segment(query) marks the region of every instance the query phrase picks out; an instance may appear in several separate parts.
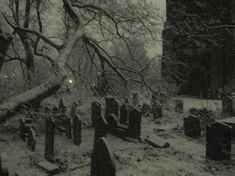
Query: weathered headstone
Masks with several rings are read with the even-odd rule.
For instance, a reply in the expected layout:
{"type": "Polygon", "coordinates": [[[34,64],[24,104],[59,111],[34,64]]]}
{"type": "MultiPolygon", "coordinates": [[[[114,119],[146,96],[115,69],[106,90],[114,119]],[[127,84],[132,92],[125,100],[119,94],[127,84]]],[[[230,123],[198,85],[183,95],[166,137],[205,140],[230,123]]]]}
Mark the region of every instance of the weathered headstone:
{"type": "Polygon", "coordinates": [[[117,118],[114,114],[111,114],[106,118],[108,125],[109,128],[113,128],[117,127],[118,123],[117,118]]]}
{"type": "Polygon", "coordinates": [[[81,143],[81,122],[80,118],[78,114],[75,114],[73,117],[73,141],[75,145],[80,145],[81,143]]]}
{"type": "Polygon", "coordinates": [[[149,116],[152,112],[152,106],[146,103],[143,103],[142,109],[142,113],[146,116],[149,116]]]}
{"type": "Polygon", "coordinates": [[[220,122],[214,122],[210,124],[207,124],[206,131],[206,156],[208,159],[217,160],[231,160],[231,149],[232,131],[232,127],[220,122]]]}
{"type": "Polygon", "coordinates": [[[46,161],[42,161],[38,163],[38,165],[41,169],[45,170],[48,174],[53,175],[59,173],[59,167],[56,165],[52,163],[46,161]]]}
{"type": "Polygon", "coordinates": [[[54,140],[55,126],[55,122],[53,118],[46,118],[46,126],[45,143],[45,148],[44,157],[45,157],[47,161],[52,162],[53,162],[54,158],[54,140]]]}
{"type": "Polygon", "coordinates": [[[114,161],[107,143],[105,139],[105,138],[102,137],[97,140],[94,146],[94,147],[91,160],[91,176],[115,176],[116,174],[116,170],[115,166],[114,161]]]}
{"type": "Polygon", "coordinates": [[[137,92],[133,93],[132,96],[133,106],[134,106],[138,107],[136,106],[140,105],[140,100],[139,93],[137,92]]]}
{"type": "Polygon", "coordinates": [[[93,102],[91,108],[92,113],[91,116],[92,127],[95,127],[96,123],[95,125],[96,122],[96,119],[101,117],[101,104],[97,102],[93,102]]]}
{"type": "Polygon", "coordinates": [[[67,139],[72,139],[72,131],[71,118],[67,116],[65,120],[65,130],[66,136],[69,138],[67,139]]]}
{"type": "Polygon", "coordinates": [[[132,109],[131,110],[129,114],[129,118],[128,131],[128,135],[131,137],[139,138],[141,135],[141,113],[138,109],[134,108],[132,109]]]}
{"type": "Polygon", "coordinates": [[[183,100],[176,100],[175,103],[175,111],[179,113],[182,113],[183,111],[183,100]]]}
{"type": "Polygon", "coordinates": [[[70,112],[70,116],[73,117],[73,115],[75,115],[77,111],[78,105],[79,104],[75,101],[74,103],[73,101],[70,112]]]}
{"type": "Polygon", "coordinates": [[[6,159],[7,161],[7,157],[6,153],[1,153],[0,158],[0,176],[9,176],[9,174],[6,159]]]}
{"type": "Polygon", "coordinates": [[[20,122],[19,132],[20,130],[20,136],[24,142],[26,139],[26,134],[25,121],[24,117],[23,117],[21,118],[19,124],[20,122]]]}
{"type": "Polygon", "coordinates": [[[120,108],[120,124],[127,124],[128,120],[129,112],[129,107],[125,104],[123,104],[120,108]]]}
{"type": "Polygon", "coordinates": [[[26,140],[27,142],[27,144],[32,151],[35,151],[36,143],[36,135],[34,130],[31,126],[28,131],[28,135],[26,140]]]}
{"type": "Polygon", "coordinates": [[[166,148],[170,147],[170,144],[158,136],[152,135],[150,137],[149,135],[146,139],[145,137],[145,140],[147,143],[155,148],[166,148]]]}
{"type": "Polygon", "coordinates": [[[152,103],[151,101],[152,106],[152,110],[153,116],[154,119],[161,118],[162,118],[162,108],[159,101],[155,95],[152,95],[152,101],[151,99],[152,103]]]}
{"type": "Polygon", "coordinates": [[[29,118],[22,117],[20,120],[20,125],[19,129],[20,133],[20,137],[21,137],[23,141],[26,141],[26,136],[28,135],[29,131],[29,129],[32,125],[32,120],[33,119],[29,118]]]}
{"type": "Polygon", "coordinates": [[[189,137],[194,138],[199,138],[201,135],[200,119],[198,116],[195,116],[191,114],[192,115],[190,115],[186,117],[184,117],[184,134],[189,137]]]}
{"type": "Polygon", "coordinates": [[[59,104],[59,112],[63,114],[67,113],[66,112],[66,107],[63,99],[61,97],[59,104]]]}
{"type": "Polygon", "coordinates": [[[107,96],[105,99],[105,106],[106,104],[105,113],[105,118],[107,118],[110,114],[114,114],[115,116],[119,117],[119,103],[114,99],[116,98],[110,97],[108,98],[107,96]]]}
{"type": "Polygon", "coordinates": [[[95,129],[94,143],[95,145],[95,143],[98,139],[102,137],[106,137],[107,129],[107,123],[106,119],[102,116],[101,115],[98,119],[97,117],[95,129]]]}

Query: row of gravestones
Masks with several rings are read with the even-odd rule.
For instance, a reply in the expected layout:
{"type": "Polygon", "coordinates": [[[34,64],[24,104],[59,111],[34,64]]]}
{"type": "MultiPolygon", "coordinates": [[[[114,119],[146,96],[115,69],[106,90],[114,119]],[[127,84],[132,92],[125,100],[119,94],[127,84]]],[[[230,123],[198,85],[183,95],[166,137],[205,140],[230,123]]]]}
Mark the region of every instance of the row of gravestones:
{"type": "MultiPolygon", "coordinates": [[[[55,161],[54,160],[54,141],[55,125],[56,127],[55,120],[52,118],[46,118],[46,123],[45,142],[45,151],[44,155],[47,160],[51,162],[55,161]]],[[[80,145],[81,143],[81,122],[79,116],[76,114],[74,114],[72,118],[72,123],[70,118],[69,117],[66,121],[66,135],[69,139],[73,138],[73,141],[75,145],[80,145]]]]}
{"type": "Polygon", "coordinates": [[[154,119],[161,118],[163,117],[161,104],[158,97],[157,97],[156,93],[153,93],[151,100],[151,106],[145,103],[144,103],[141,108],[140,103],[140,97],[139,93],[136,92],[132,94],[132,98],[133,106],[135,107],[139,107],[139,109],[141,109],[144,114],[148,116],[149,114],[147,113],[152,112],[153,116],[154,119]]]}
{"type": "MultiPolygon", "coordinates": [[[[232,133],[232,127],[228,125],[221,122],[215,121],[216,122],[208,123],[206,126],[206,156],[208,159],[217,160],[230,160],[231,158],[231,153],[232,133]]],[[[188,117],[184,117],[184,134],[189,137],[194,138],[199,138],[201,135],[200,119],[198,116],[190,115],[188,117]]]]}
{"type": "Polygon", "coordinates": [[[99,103],[95,102],[92,105],[92,123],[95,129],[94,138],[94,143],[92,155],[91,160],[91,171],[90,175],[93,176],[114,176],[116,175],[116,171],[114,161],[107,143],[105,138],[108,131],[108,124],[106,120],[101,114],[101,106],[99,103]]]}
{"type": "MultiPolygon", "coordinates": [[[[63,123],[65,126],[65,130],[66,136],[70,139],[72,139],[74,144],[76,145],[80,145],[81,141],[81,121],[79,116],[76,112],[77,105],[74,102],[70,114],[71,118],[67,115],[65,114],[66,110],[66,108],[63,102],[64,101],[60,101],[59,105],[60,117],[61,115],[65,117],[65,119],[63,123]]],[[[50,116],[45,118],[45,129],[46,127],[45,134],[45,148],[44,155],[47,160],[51,162],[53,162],[54,158],[54,136],[56,125],[54,114],[50,116]]],[[[27,118],[23,117],[20,120],[20,127],[19,129],[22,140],[26,142],[32,151],[35,151],[36,143],[36,138],[34,128],[33,130],[32,120],[29,116],[25,117],[27,118]]],[[[45,111],[48,112],[48,110],[45,111]]]]}
{"type": "MultiPolygon", "coordinates": [[[[94,142],[92,155],[91,160],[91,166],[90,175],[93,176],[115,176],[116,174],[116,170],[112,154],[105,138],[107,133],[108,128],[108,124],[104,117],[103,117],[99,115],[95,118],[96,120],[95,125],[95,129],[94,142]]],[[[55,124],[53,119],[49,118],[47,118],[46,123],[46,138],[45,151],[45,155],[46,159],[51,161],[52,157],[53,159],[54,147],[53,149],[54,143],[54,136],[55,124]]],[[[3,176],[7,176],[9,175],[8,170],[5,163],[5,157],[1,155],[0,158],[0,175],[3,176]]]]}
{"type": "MultiPolygon", "coordinates": [[[[105,98],[105,103],[106,105],[104,118],[107,123],[107,128],[109,133],[118,135],[122,137],[126,137],[126,136],[135,138],[139,138],[141,135],[141,111],[136,107],[130,107],[130,106],[127,101],[119,108],[119,105],[117,101],[113,97],[111,98],[105,98]],[[120,109],[120,114],[119,112],[120,109]]],[[[101,116],[102,118],[101,108],[101,104],[97,102],[93,102],[91,107],[92,111],[91,118],[93,127],[96,127],[97,121],[97,117],[99,120],[101,116]]]]}

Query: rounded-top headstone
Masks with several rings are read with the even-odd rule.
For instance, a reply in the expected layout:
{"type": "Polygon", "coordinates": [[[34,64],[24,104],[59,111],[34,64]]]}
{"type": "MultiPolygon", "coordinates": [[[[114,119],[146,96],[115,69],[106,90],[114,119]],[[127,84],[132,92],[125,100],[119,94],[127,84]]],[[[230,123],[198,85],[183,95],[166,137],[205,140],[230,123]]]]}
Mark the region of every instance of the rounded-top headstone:
{"type": "Polygon", "coordinates": [[[94,147],[92,155],[91,166],[91,176],[115,176],[116,174],[116,170],[113,158],[106,140],[104,137],[102,137],[98,139],[95,144],[94,147]]]}

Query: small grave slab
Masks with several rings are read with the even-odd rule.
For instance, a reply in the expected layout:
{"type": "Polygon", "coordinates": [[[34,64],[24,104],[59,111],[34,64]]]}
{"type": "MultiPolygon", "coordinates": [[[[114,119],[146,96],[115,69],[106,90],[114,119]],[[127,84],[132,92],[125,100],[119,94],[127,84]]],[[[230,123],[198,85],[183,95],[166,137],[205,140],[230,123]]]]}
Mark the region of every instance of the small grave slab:
{"type": "Polygon", "coordinates": [[[147,143],[155,148],[169,148],[170,146],[170,144],[164,140],[157,136],[148,136],[148,137],[144,139],[147,143]]]}
{"type": "Polygon", "coordinates": [[[60,172],[58,171],[60,171],[58,166],[54,164],[47,161],[42,161],[38,163],[38,165],[41,169],[45,171],[49,174],[56,174],[60,172]]]}

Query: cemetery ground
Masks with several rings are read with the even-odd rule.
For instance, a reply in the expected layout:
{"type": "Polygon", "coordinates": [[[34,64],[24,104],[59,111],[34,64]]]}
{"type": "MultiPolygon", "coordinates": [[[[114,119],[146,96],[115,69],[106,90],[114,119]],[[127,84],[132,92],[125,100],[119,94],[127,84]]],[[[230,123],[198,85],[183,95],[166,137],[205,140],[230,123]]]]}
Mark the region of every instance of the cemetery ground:
{"type": "MultiPolygon", "coordinates": [[[[158,175],[165,176],[210,176],[214,175],[223,176],[232,176],[235,172],[235,157],[230,161],[210,161],[205,158],[205,132],[202,130],[202,137],[196,139],[192,139],[184,135],[183,124],[183,116],[171,109],[163,109],[163,118],[154,120],[152,116],[142,116],[141,133],[141,141],[129,138],[120,138],[107,133],[106,139],[113,156],[116,168],[116,175],[121,176],[154,176],[158,175]],[[154,147],[143,140],[148,136],[154,136],[156,139],[156,143],[160,145],[166,142],[171,145],[164,148],[154,147]]],[[[38,119],[33,122],[35,129],[37,142],[35,152],[32,152],[19,136],[19,131],[18,131],[20,115],[16,116],[0,126],[0,152],[7,154],[7,162],[10,169],[9,172],[13,170],[23,176],[43,176],[47,173],[37,166],[40,161],[44,161],[45,126],[43,120],[38,119]]],[[[55,131],[55,164],[59,166],[62,171],[57,176],[85,176],[90,175],[90,165],[94,139],[94,130],[91,126],[91,104],[94,98],[83,100],[78,108],[82,123],[82,141],[80,145],[75,145],[71,140],[66,137],[64,133],[58,130],[55,131]]],[[[233,155],[235,155],[235,144],[233,144],[233,155]]]]}

